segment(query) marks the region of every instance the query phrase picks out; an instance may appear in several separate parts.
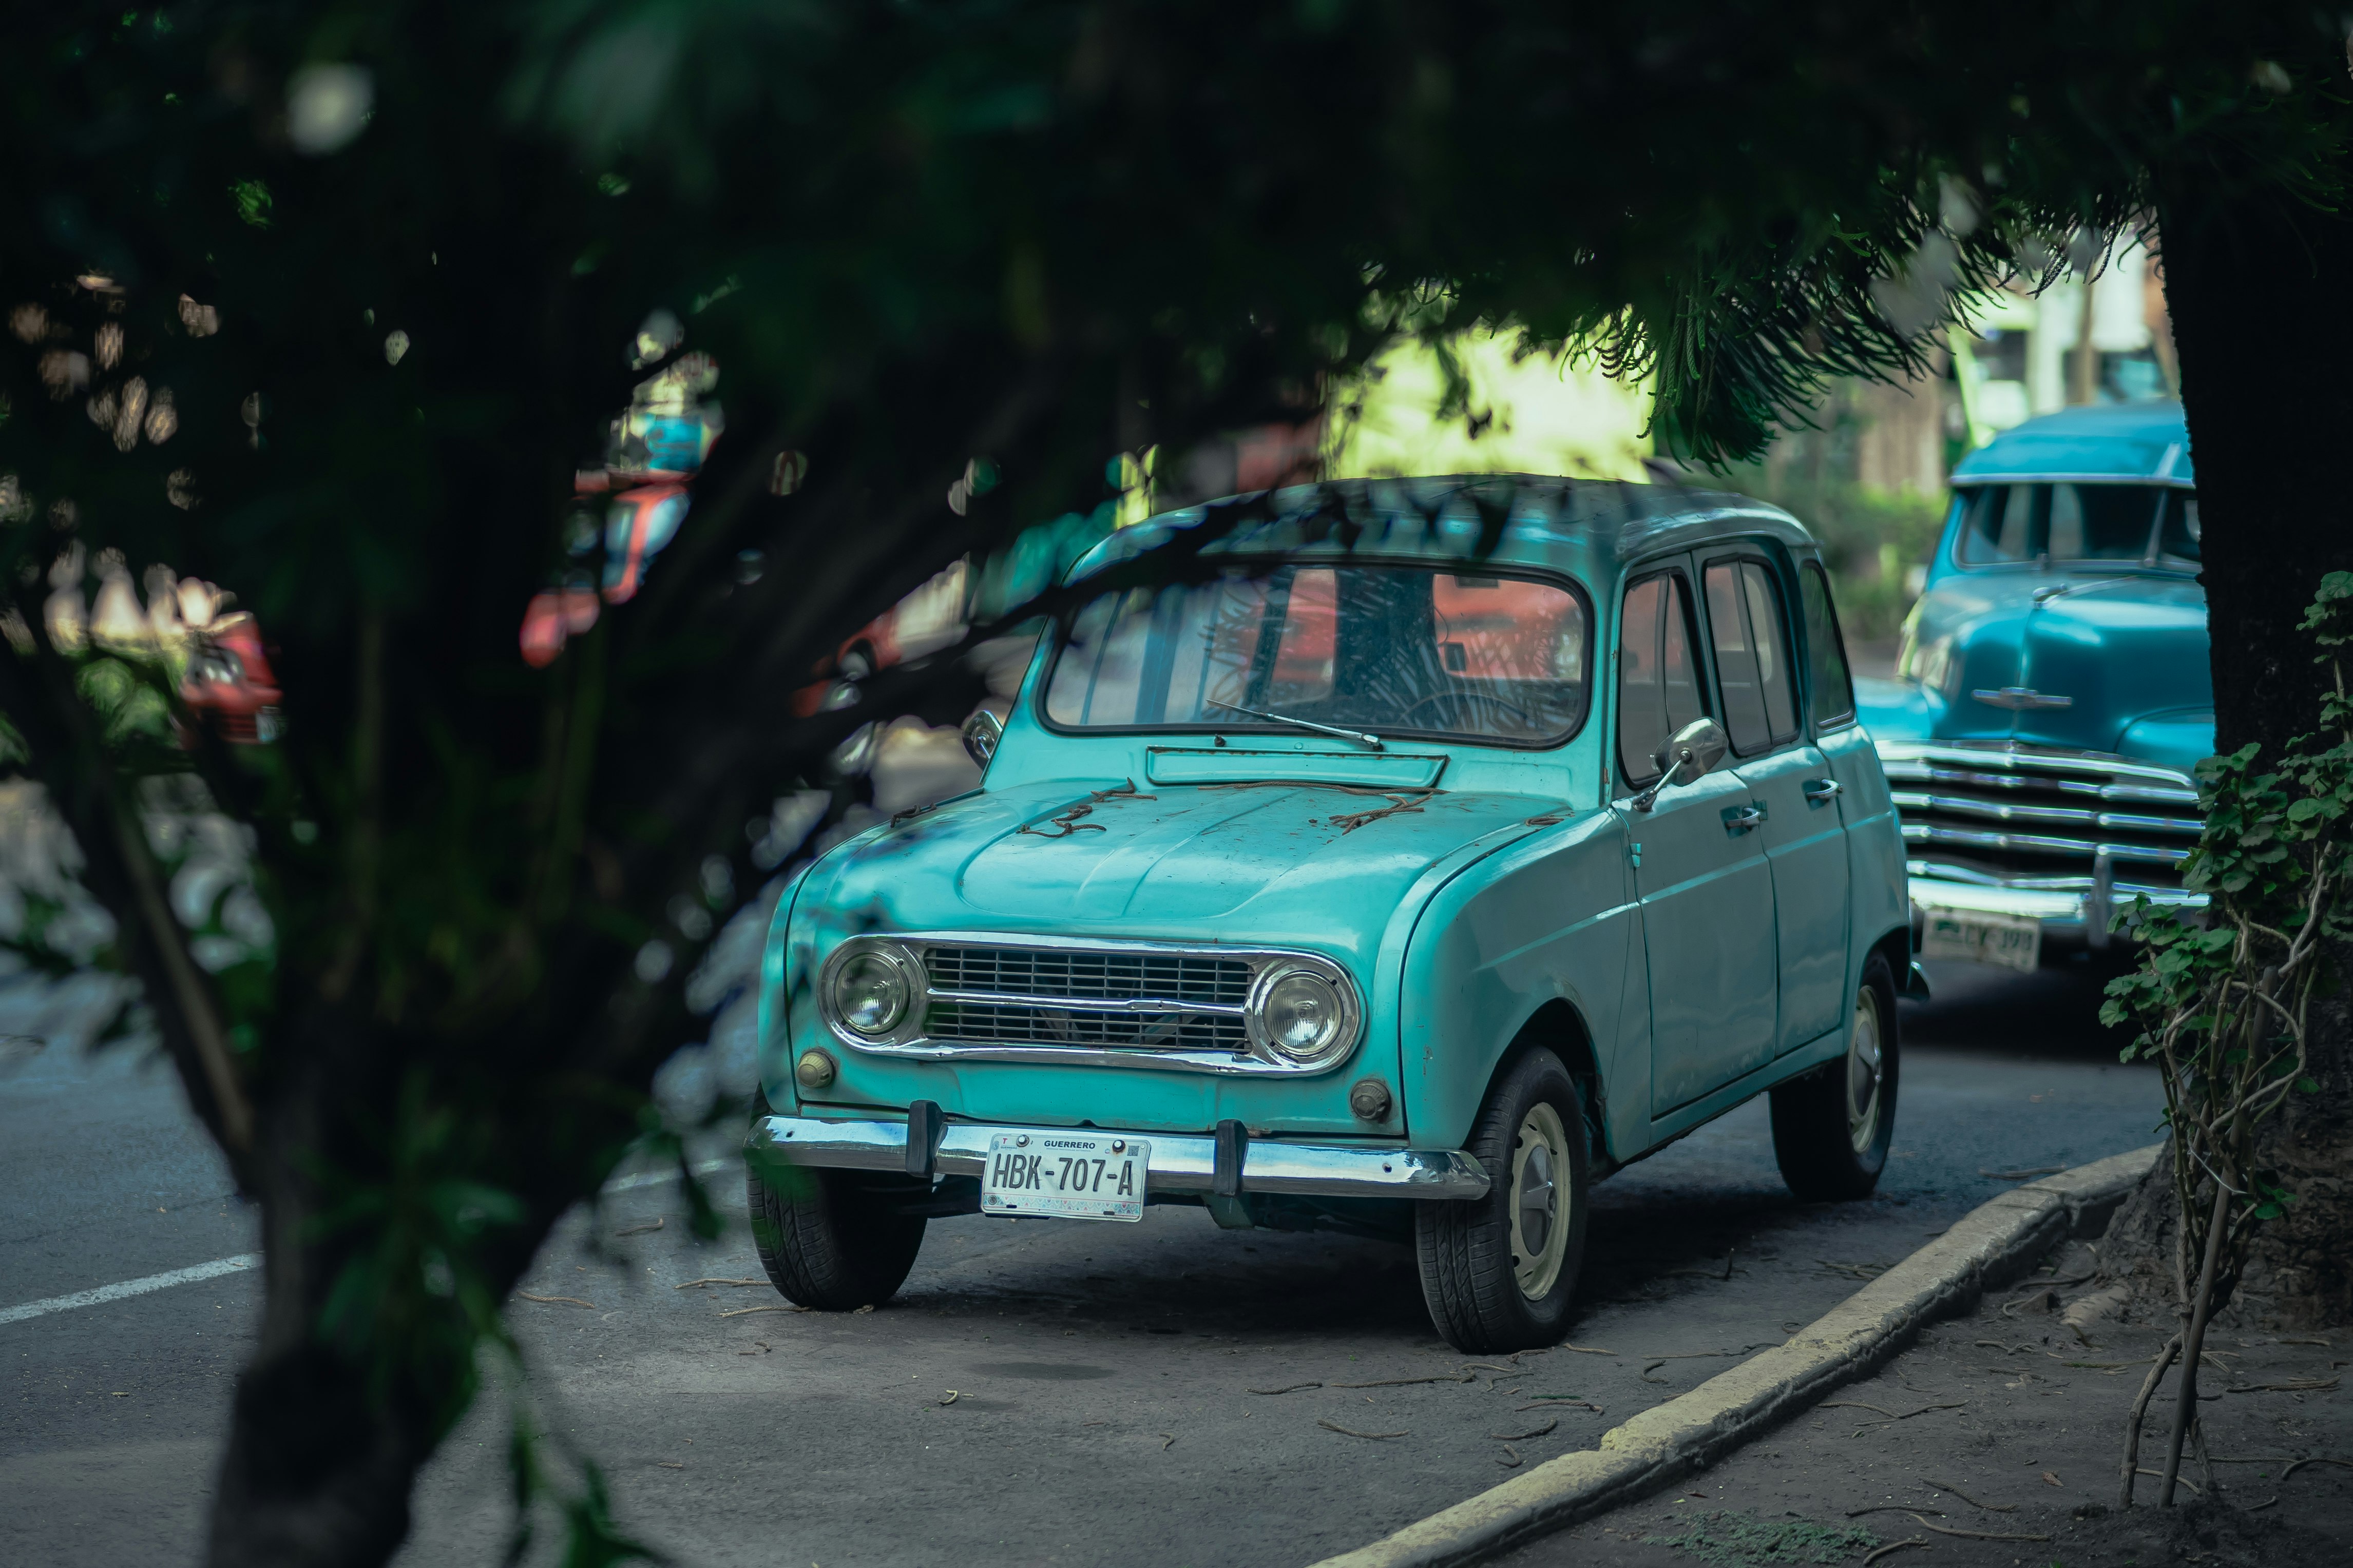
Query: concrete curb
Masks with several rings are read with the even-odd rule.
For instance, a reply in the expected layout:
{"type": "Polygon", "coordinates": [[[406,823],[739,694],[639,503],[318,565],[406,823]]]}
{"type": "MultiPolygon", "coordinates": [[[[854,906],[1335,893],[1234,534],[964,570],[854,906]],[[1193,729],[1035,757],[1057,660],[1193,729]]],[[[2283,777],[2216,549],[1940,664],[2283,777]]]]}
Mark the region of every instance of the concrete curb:
{"type": "Polygon", "coordinates": [[[1876,1370],[1930,1321],[1973,1307],[1983,1290],[2018,1278],[2048,1247],[2070,1236],[2097,1234],[2159,1155],[2163,1145],[2151,1145],[2025,1184],[1982,1205],[1792,1338],[1605,1433],[1597,1449],[1564,1455],[1370,1544],[1325,1559],[1313,1568],[1446,1568],[1479,1561],[1671,1485],[1805,1408],[1836,1387],[1876,1370]]]}

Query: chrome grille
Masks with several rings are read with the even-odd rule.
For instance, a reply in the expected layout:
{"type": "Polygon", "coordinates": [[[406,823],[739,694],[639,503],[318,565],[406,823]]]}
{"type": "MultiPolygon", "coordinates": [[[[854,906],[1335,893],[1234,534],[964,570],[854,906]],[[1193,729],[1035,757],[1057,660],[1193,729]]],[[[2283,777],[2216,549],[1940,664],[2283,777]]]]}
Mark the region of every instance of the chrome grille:
{"type": "Polygon", "coordinates": [[[943,945],[925,949],[924,963],[934,991],[1119,1001],[1151,999],[1187,1004],[1240,1007],[1247,998],[1253,973],[1252,964],[1238,960],[1150,952],[943,945]]]}
{"type": "Polygon", "coordinates": [[[2097,893],[2125,900],[2138,893],[2180,899],[2180,867],[2203,828],[2193,782],[2178,772],[2108,755],[1993,743],[1954,742],[1936,745],[1888,742],[1878,747],[1914,874],[2014,889],[2097,893]]]}
{"type": "Polygon", "coordinates": [[[1257,967],[1244,959],[1163,951],[939,943],[920,949],[928,984],[923,1035],[934,1040],[977,1044],[1018,1044],[1099,1049],[1248,1052],[1250,1040],[1242,1013],[1257,967]]]}
{"type": "Polygon", "coordinates": [[[977,1043],[1032,1043],[1103,1048],[1227,1051],[1240,1054],[1247,1050],[1248,1039],[1243,1018],[1238,1014],[1098,1012],[934,1000],[923,1030],[932,1039],[977,1043]]]}

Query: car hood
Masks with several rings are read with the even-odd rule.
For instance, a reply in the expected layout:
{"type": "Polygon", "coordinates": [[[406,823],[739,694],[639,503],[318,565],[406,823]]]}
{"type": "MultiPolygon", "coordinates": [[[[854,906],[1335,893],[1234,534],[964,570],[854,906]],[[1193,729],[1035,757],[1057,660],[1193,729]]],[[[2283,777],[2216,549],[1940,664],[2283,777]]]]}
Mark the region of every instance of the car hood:
{"type": "Polygon", "coordinates": [[[1314,946],[1370,953],[1400,900],[1431,866],[1486,838],[1497,847],[1535,828],[1529,817],[1560,820],[1561,802],[1516,794],[1349,790],[1309,784],[1095,788],[1061,780],[964,796],[851,841],[818,866],[797,907],[850,929],[974,930],[1314,946]]]}
{"type": "Polygon", "coordinates": [[[1940,581],[1920,602],[1907,637],[1904,671],[1917,687],[1916,700],[1877,704],[1866,718],[1881,739],[2000,740],[2062,748],[2135,754],[2137,731],[2211,724],[2211,694],[2206,604],[2202,589],[2193,579],[2153,574],[2095,577],[2024,572],[1961,574],[1940,581]]]}

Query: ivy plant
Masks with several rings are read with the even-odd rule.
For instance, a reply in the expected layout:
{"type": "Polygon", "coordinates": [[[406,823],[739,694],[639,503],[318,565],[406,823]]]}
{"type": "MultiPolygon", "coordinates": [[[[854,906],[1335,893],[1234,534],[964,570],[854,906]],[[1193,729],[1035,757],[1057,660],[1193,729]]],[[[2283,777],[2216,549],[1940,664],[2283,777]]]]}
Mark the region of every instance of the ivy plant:
{"type": "Polygon", "coordinates": [[[2158,1356],[2129,1419],[2119,1499],[2132,1500],[2140,1426],[2151,1396],[2176,1357],[2183,1363],[2159,1501],[2170,1506],[2186,1436],[2192,1436],[2198,1368],[2208,1325],[2241,1280],[2254,1230],[2296,1200],[2258,1157],[2258,1134],[2295,1092],[2318,1092],[2309,1070],[2315,1000],[2335,985],[2334,956],[2352,934],[2353,697],[2348,697],[2344,649],[2353,642],[2353,573],[2328,573],[2302,623],[2328,674],[2316,731],[2293,740],[2271,761],[2255,742],[2198,764],[2204,832],[2182,866],[2184,889],[2205,897],[2203,907],[2156,906],[2143,894],[2118,919],[2143,939],[2137,967],[2108,985],[2102,1022],[2138,1026],[2122,1058],[2153,1061],[2162,1069],[2172,1178],[2181,1222],[2176,1228],[2173,1278],[2184,1327],[2158,1356]]]}

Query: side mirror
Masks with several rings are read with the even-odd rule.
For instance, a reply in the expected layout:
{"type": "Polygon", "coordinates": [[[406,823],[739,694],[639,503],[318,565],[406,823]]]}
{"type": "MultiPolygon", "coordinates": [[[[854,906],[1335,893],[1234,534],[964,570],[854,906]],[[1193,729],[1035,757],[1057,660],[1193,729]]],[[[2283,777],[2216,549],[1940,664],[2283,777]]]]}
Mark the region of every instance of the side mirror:
{"type": "Polygon", "coordinates": [[[1002,738],[1003,723],[992,710],[985,707],[976,710],[960,727],[960,735],[965,750],[976,764],[986,770],[1002,738]]]}
{"type": "Polygon", "coordinates": [[[1728,751],[1728,738],[1719,723],[1710,717],[1694,720],[1676,733],[1667,748],[1673,759],[1672,783],[1686,786],[1716,769],[1728,751]]]}
{"type": "Polygon", "coordinates": [[[1651,810],[1658,795],[1668,785],[1687,785],[1708,774],[1721,763],[1728,749],[1728,739],[1716,721],[1704,717],[1694,721],[1679,731],[1655,758],[1663,770],[1657,778],[1630,802],[1633,810],[1643,812],[1651,810]]]}

